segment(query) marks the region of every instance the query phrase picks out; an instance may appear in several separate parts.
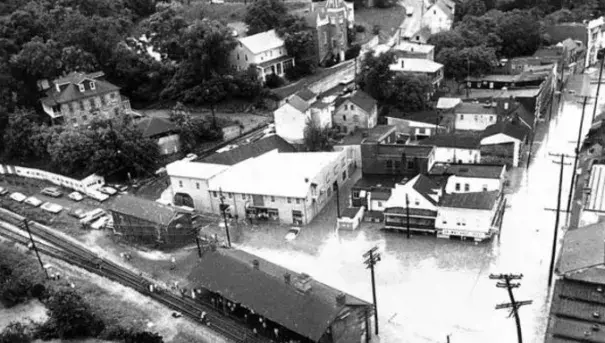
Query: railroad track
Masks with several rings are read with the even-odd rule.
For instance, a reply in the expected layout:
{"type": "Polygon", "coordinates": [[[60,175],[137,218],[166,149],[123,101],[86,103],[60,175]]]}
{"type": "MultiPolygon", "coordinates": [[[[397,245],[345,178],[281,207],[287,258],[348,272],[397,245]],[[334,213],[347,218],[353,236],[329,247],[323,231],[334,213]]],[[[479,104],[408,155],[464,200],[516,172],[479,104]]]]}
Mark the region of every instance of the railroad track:
{"type": "MultiPolygon", "coordinates": [[[[222,336],[235,342],[256,343],[268,343],[273,341],[266,338],[254,336],[249,329],[238,322],[224,315],[209,304],[202,303],[184,295],[177,295],[167,290],[160,288],[150,291],[150,285],[157,285],[154,281],[140,275],[115,263],[102,258],[89,250],[53,232],[48,228],[38,223],[28,220],[27,222],[37,247],[40,252],[46,255],[66,262],[131,288],[188,317],[201,324],[200,314],[206,311],[206,317],[210,323],[209,327],[222,336]]],[[[26,235],[24,225],[26,218],[0,207],[0,220],[17,228],[22,231],[22,236],[0,224],[0,236],[26,246],[31,243],[26,235]]]]}

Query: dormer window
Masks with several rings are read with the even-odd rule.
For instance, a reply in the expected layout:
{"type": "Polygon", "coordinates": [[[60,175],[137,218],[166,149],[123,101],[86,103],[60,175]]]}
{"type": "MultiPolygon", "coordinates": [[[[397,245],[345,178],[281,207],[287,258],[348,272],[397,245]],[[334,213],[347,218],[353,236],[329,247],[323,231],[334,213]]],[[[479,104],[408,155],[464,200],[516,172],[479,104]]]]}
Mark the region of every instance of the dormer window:
{"type": "Polygon", "coordinates": [[[80,92],[84,92],[85,90],[85,88],[83,84],[79,84],[79,90],[80,92]]]}
{"type": "Polygon", "coordinates": [[[90,82],[90,88],[91,90],[95,90],[95,86],[96,88],[95,83],[96,82],[90,82]]]}

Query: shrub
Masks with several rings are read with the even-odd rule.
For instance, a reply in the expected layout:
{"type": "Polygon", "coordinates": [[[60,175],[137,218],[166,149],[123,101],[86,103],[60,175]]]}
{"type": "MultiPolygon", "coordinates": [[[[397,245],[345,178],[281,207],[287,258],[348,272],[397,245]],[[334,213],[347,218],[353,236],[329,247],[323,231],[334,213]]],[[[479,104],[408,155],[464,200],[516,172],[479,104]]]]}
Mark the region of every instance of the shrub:
{"type": "Polygon", "coordinates": [[[345,60],[349,60],[355,58],[359,56],[361,50],[361,46],[358,44],[353,44],[345,53],[345,60]]]}
{"type": "Polygon", "coordinates": [[[359,33],[367,32],[366,31],[366,27],[362,25],[356,24],[354,26],[355,31],[359,33]]]}
{"type": "Polygon", "coordinates": [[[379,34],[381,30],[381,26],[379,25],[374,25],[372,31],[373,35],[379,35],[379,34]]]}
{"type": "Polygon", "coordinates": [[[27,343],[31,342],[31,336],[28,327],[19,322],[11,322],[0,334],[0,343],[27,343]]]}
{"type": "Polygon", "coordinates": [[[266,77],[265,85],[269,88],[276,88],[280,87],[285,84],[285,82],[282,78],[275,74],[271,74],[267,76],[266,77]]]}

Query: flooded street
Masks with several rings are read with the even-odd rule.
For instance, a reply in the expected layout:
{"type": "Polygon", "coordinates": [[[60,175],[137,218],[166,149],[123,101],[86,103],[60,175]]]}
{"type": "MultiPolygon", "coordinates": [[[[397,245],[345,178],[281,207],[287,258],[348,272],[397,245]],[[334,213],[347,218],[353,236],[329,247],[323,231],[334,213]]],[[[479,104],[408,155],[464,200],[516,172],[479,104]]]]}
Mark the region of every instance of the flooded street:
{"type": "MultiPolygon", "coordinates": [[[[376,266],[377,298],[380,329],[380,342],[446,342],[449,334],[451,343],[486,342],[510,343],[516,341],[515,323],[508,310],[495,310],[495,304],[510,302],[506,289],[496,287],[496,281],[489,278],[490,273],[512,273],[524,275],[520,287],[514,290],[516,300],[533,300],[533,304],[521,308],[520,315],[525,342],[541,342],[545,331],[548,312],[547,280],[551,254],[555,213],[544,208],[556,208],[559,173],[559,167],[549,153],[573,153],[581,115],[581,104],[572,96],[566,94],[557,118],[550,123],[550,132],[540,145],[518,192],[510,195],[500,237],[483,244],[437,239],[433,237],[415,236],[408,240],[404,234],[373,231],[342,232],[329,238],[314,255],[282,248],[260,248],[243,244],[243,249],[299,272],[306,272],[316,279],[369,301],[372,299],[370,274],[363,263],[362,254],[373,246],[378,246],[383,258],[376,266]]],[[[572,166],[564,166],[562,208],[566,207],[572,166]]],[[[592,101],[586,108],[584,133],[588,132],[592,111],[592,101]]],[[[560,228],[565,224],[565,212],[561,213],[560,228]]],[[[559,240],[565,233],[560,229],[559,240]]]]}

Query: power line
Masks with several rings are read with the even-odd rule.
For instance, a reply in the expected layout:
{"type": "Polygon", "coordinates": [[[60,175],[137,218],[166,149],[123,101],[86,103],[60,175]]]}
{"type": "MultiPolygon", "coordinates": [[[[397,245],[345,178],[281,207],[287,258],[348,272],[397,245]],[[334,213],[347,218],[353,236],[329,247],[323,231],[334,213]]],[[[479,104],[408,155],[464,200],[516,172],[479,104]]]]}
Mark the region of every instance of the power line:
{"type": "Polygon", "coordinates": [[[376,293],[374,267],[381,259],[380,253],[377,253],[378,247],[373,247],[362,255],[365,259],[364,264],[366,264],[366,268],[369,268],[371,272],[371,276],[373,299],[374,306],[375,326],[375,334],[378,335],[379,333],[378,317],[376,293]]]}
{"type": "Polygon", "coordinates": [[[506,288],[510,299],[510,303],[504,303],[496,305],[494,309],[510,309],[509,317],[514,316],[516,325],[518,341],[519,343],[523,343],[522,337],[522,333],[519,314],[518,311],[521,306],[532,304],[533,300],[521,301],[516,301],[513,294],[512,289],[520,287],[520,283],[512,283],[511,280],[519,280],[523,278],[523,274],[490,274],[489,278],[493,280],[504,280],[504,282],[498,282],[495,287],[502,288],[506,288]]]}
{"type": "Polygon", "coordinates": [[[571,165],[571,163],[565,163],[564,160],[565,157],[573,157],[573,156],[562,154],[548,154],[554,156],[560,156],[560,161],[553,161],[553,163],[560,164],[560,168],[559,185],[558,191],[557,206],[555,223],[552,249],[550,266],[549,271],[548,286],[550,287],[552,283],[552,279],[554,268],[555,259],[557,242],[558,231],[560,216],[561,208],[560,210],[561,202],[562,191],[563,175],[563,171],[564,165],[571,165]]]}
{"type": "Polygon", "coordinates": [[[45,268],[34,240],[32,235],[26,218],[25,220],[24,218],[22,226],[25,227],[25,228],[28,233],[32,246],[35,252],[40,265],[42,269],[45,273],[47,279],[50,278],[47,269],[45,268]]]}

